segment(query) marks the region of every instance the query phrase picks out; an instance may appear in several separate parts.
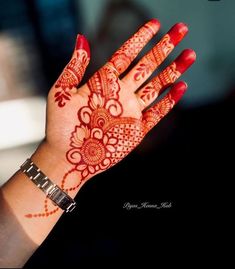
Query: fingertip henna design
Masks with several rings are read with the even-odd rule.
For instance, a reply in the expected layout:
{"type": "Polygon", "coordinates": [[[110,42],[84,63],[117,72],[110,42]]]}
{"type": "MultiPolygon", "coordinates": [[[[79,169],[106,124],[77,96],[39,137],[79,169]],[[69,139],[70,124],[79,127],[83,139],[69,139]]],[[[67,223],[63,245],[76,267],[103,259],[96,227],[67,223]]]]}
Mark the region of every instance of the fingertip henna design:
{"type": "Polygon", "coordinates": [[[71,97],[71,93],[69,91],[80,83],[84,74],[86,68],[89,63],[90,56],[90,52],[89,45],[85,37],[81,35],[78,35],[75,50],[73,57],[64,70],[55,84],[55,88],[61,89],[54,94],[55,102],[57,102],[59,107],[64,107],[66,103],[66,101],[69,101],[71,97]]]}

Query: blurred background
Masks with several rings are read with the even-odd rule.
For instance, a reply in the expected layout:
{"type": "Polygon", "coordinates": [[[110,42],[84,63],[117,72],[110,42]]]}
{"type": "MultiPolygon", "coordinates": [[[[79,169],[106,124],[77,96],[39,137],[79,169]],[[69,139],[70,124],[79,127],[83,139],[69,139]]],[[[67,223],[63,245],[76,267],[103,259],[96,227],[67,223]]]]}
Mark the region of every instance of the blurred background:
{"type": "Polygon", "coordinates": [[[105,262],[126,257],[137,260],[143,257],[153,258],[157,263],[167,257],[174,255],[176,249],[185,252],[177,259],[183,259],[184,255],[195,255],[190,243],[202,240],[197,235],[201,229],[208,232],[199,251],[200,255],[206,255],[206,246],[213,240],[210,236],[210,224],[206,220],[219,217],[220,211],[214,199],[221,195],[222,189],[215,177],[220,177],[220,182],[226,181],[232,169],[232,159],[226,156],[233,156],[233,147],[234,131],[230,127],[233,121],[233,110],[235,98],[235,20],[234,16],[235,4],[233,0],[210,1],[206,0],[78,0],[9,0],[0,2],[0,168],[0,185],[6,181],[33,152],[44,135],[46,96],[49,90],[70,58],[72,53],[77,33],[83,33],[88,38],[91,48],[91,61],[85,79],[105,63],[115,50],[145,22],[154,17],[161,21],[161,32],[149,43],[151,47],[174,23],[182,21],[188,24],[190,31],[188,35],[168,58],[163,67],[173,60],[185,48],[193,48],[197,54],[197,62],[182,78],[188,82],[189,89],[182,101],[146,138],[144,142],[122,162],[110,170],[94,178],[84,186],[77,197],[78,210],[69,216],[64,216],[47,239],[26,265],[26,268],[48,265],[78,265],[84,261],[89,264],[90,260],[105,262]],[[172,203],[171,208],[159,210],[148,209],[128,211],[122,207],[125,202],[135,203],[148,202],[152,204],[172,203]],[[48,254],[52,251],[59,254],[60,260],[48,254]],[[213,214],[216,206],[217,212],[213,214]]]}

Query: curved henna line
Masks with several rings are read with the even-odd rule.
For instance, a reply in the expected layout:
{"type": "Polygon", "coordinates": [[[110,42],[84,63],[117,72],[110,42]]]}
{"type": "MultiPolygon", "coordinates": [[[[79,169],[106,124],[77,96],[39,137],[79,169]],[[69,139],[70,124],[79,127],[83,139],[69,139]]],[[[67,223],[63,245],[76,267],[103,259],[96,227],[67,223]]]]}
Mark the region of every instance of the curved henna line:
{"type": "Polygon", "coordinates": [[[61,185],[61,187],[64,191],[69,193],[70,192],[75,190],[80,186],[84,179],[83,180],[79,180],[81,181],[76,185],[68,188],[65,188],[65,185],[68,174],[69,175],[75,171],[81,172],[79,171],[75,168],[74,168],[70,170],[63,176],[63,177],[61,185]]]}
{"type": "Polygon", "coordinates": [[[121,115],[122,115],[123,111],[123,108],[120,102],[114,99],[111,99],[107,101],[105,107],[110,113],[113,117],[117,117],[121,115]]]}
{"type": "Polygon", "coordinates": [[[68,90],[70,90],[78,85],[81,81],[84,74],[86,68],[89,62],[89,57],[88,52],[84,49],[79,48],[78,50],[76,46],[76,57],[71,60],[65,68],[55,84],[55,88],[60,88],[61,90],[56,92],[54,96],[55,100],[55,102],[58,102],[58,106],[60,107],[64,107],[66,103],[66,100],[69,101],[71,97],[71,95],[68,90]]]}
{"type": "Polygon", "coordinates": [[[90,122],[90,116],[92,112],[92,110],[87,106],[85,107],[84,107],[80,109],[79,110],[77,114],[78,114],[78,119],[81,120],[79,121],[84,123],[87,124],[90,122]]]}
{"type": "Polygon", "coordinates": [[[81,159],[82,159],[81,154],[79,151],[79,148],[72,147],[66,154],[67,161],[68,159],[70,163],[74,165],[78,165],[76,164],[79,163],[81,159]],[[75,154],[80,156],[79,159],[79,160],[78,162],[78,158],[74,157],[75,154]]]}
{"type": "Polygon", "coordinates": [[[161,101],[152,107],[146,112],[145,113],[143,118],[143,122],[146,127],[146,132],[149,132],[165,115],[173,108],[175,104],[175,100],[171,97],[171,93],[169,92],[161,101]]]}
{"type": "Polygon", "coordinates": [[[56,206],[56,208],[50,211],[49,212],[47,203],[48,199],[47,197],[44,201],[44,211],[39,213],[30,213],[25,215],[26,218],[41,217],[47,217],[51,215],[56,213],[59,209],[60,208],[56,206]]]}

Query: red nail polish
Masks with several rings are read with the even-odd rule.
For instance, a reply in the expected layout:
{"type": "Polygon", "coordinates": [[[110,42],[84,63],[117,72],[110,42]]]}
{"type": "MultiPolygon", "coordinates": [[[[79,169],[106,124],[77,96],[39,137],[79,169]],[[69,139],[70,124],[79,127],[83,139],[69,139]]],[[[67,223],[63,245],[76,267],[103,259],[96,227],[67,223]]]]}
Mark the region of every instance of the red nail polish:
{"type": "Polygon", "coordinates": [[[187,84],[185,82],[181,81],[179,82],[173,86],[170,92],[171,98],[177,103],[182,97],[183,96],[187,89],[187,84]]]}
{"type": "Polygon", "coordinates": [[[76,46],[76,50],[80,49],[84,49],[87,53],[89,58],[90,56],[90,49],[89,44],[86,38],[85,37],[85,36],[78,34],[77,37],[76,46]]]}
{"type": "Polygon", "coordinates": [[[196,58],[196,53],[191,49],[185,49],[176,59],[175,61],[177,70],[178,71],[182,74],[195,62],[196,58]]]}
{"type": "Polygon", "coordinates": [[[188,28],[186,24],[184,23],[178,23],[176,24],[170,29],[168,33],[170,37],[171,41],[175,47],[180,41],[181,41],[188,32],[188,28]]]}
{"type": "Polygon", "coordinates": [[[158,27],[159,29],[161,24],[160,23],[160,21],[159,21],[155,18],[154,18],[150,20],[150,22],[156,24],[158,27]]]}

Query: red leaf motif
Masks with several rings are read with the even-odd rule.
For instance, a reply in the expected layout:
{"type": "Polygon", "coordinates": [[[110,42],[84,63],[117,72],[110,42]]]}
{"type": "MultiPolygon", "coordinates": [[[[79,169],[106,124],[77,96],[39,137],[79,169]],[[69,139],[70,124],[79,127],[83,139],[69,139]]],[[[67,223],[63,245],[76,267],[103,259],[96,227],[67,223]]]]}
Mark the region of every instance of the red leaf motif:
{"type": "Polygon", "coordinates": [[[61,91],[57,91],[59,92],[56,92],[54,96],[55,98],[59,96],[61,93],[61,91]]]}
{"type": "Polygon", "coordinates": [[[149,67],[146,65],[142,63],[142,65],[141,63],[137,69],[135,70],[139,71],[134,75],[134,79],[137,81],[141,78],[140,77],[144,78],[145,75],[149,73],[149,67]]]}

